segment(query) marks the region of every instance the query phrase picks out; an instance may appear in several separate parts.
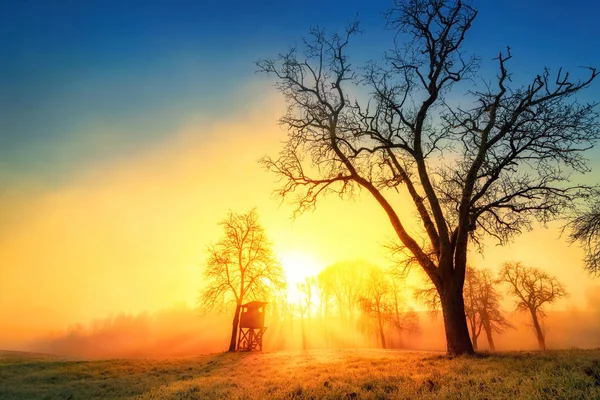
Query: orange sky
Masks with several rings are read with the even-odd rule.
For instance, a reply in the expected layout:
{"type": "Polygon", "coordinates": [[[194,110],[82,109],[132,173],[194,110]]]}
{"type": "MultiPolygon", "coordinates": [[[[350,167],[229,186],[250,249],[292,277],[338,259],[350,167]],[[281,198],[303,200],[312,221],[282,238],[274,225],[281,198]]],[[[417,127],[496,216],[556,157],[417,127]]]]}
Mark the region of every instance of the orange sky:
{"type": "MultiPolygon", "coordinates": [[[[336,197],[322,200],[318,210],[291,221],[291,208],[271,198],[275,177],[261,169],[256,161],[264,154],[276,154],[284,133],[275,123],[285,108],[272,96],[221,123],[208,126],[200,114],[182,126],[179,132],[141,156],[78,172],[75,181],[31,197],[37,191],[23,183],[21,192],[6,195],[0,199],[0,207],[11,216],[5,225],[0,227],[0,338],[35,334],[48,329],[59,329],[76,322],[86,322],[122,311],[134,313],[162,309],[179,302],[193,305],[201,284],[201,268],[207,244],[220,238],[217,224],[229,209],[239,213],[257,206],[263,224],[275,244],[276,251],[288,265],[298,269],[299,260],[309,260],[306,271],[291,271],[289,276],[298,279],[336,261],[360,258],[383,264],[385,259],[381,244],[393,235],[385,214],[368,198],[344,203],[336,197]]],[[[474,254],[471,264],[495,268],[505,261],[521,261],[526,265],[539,266],[556,275],[567,285],[572,296],[555,307],[584,307],[585,291],[599,282],[588,277],[581,267],[582,254],[576,246],[569,247],[563,239],[558,239],[558,230],[538,230],[522,236],[510,247],[488,246],[484,260],[474,254]]]]}

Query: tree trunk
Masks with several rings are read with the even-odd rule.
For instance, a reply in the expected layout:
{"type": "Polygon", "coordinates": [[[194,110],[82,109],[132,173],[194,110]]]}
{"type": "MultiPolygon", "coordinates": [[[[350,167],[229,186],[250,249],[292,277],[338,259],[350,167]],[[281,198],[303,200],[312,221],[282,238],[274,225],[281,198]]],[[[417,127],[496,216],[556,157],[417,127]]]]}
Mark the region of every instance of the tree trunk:
{"type": "Polygon", "coordinates": [[[465,314],[464,301],[462,291],[462,285],[455,282],[459,279],[453,279],[453,281],[445,282],[446,286],[441,291],[440,296],[442,311],[443,315],[447,346],[447,351],[449,355],[473,354],[474,350],[471,342],[465,314]]]}
{"type": "Polygon", "coordinates": [[[492,334],[492,330],[491,325],[489,320],[484,320],[484,327],[489,347],[490,352],[495,352],[495,346],[492,334]]]}
{"type": "Polygon", "coordinates": [[[235,312],[232,325],[232,330],[229,348],[227,351],[232,352],[236,351],[236,343],[239,323],[241,304],[242,303],[237,303],[236,306],[235,312]]]}
{"type": "Polygon", "coordinates": [[[533,326],[535,331],[538,342],[538,343],[540,350],[546,350],[545,338],[540,324],[539,323],[536,310],[530,310],[531,312],[533,322],[533,326]]]}
{"type": "Polygon", "coordinates": [[[474,352],[478,350],[478,344],[477,339],[478,339],[474,331],[471,336],[471,340],[474,352]]]}
{"type": "Polygon", "coordinates": [[[478,351],[478,338],[479,334],[477,331],[477,322],[475,318],[475,314],[470,316],[466,316],[466,317],[468,321],[468,328],[470,328],[471,337],[471,341],[474,351],[478,351]]]}

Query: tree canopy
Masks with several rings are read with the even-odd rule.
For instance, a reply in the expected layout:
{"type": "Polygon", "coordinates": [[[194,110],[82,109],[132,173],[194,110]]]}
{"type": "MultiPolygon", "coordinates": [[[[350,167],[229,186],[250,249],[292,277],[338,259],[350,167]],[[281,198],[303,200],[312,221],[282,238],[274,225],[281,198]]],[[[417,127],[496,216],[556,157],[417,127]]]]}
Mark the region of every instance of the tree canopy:
{"type": "Polygon", "coordinates": [[[544,306],[566,296],[567,292],[565,286],[555,277],[548,274],[539,268],[531,267],[527,267],[518,262],[514,263],[505,263],[501,271],[500,280],[509,284],[510,292],[515,298],[516,309],[523,312],[529,312],[532,318],[532,324],[540,349],[546,349],[546,334],[542,319],[545,317],[544,306]]]}

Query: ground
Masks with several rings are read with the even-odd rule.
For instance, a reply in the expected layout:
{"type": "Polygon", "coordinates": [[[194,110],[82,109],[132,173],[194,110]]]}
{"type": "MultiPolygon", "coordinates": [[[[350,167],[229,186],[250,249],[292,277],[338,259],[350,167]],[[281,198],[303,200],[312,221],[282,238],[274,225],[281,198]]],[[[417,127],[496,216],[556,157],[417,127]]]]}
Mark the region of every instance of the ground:
{"type": "Polygon", "coordinates": [[[538,352],[518,352],[450,358],[439,353],[374,350],[316,350],[305,352],[249,353],[224,353],[185,358],[81,361],[29,353],[0,352],[0,399],[161,399],[321,399],[411,399],[420,398],[519,399],[600,399],[600,349],[538,352]]]}

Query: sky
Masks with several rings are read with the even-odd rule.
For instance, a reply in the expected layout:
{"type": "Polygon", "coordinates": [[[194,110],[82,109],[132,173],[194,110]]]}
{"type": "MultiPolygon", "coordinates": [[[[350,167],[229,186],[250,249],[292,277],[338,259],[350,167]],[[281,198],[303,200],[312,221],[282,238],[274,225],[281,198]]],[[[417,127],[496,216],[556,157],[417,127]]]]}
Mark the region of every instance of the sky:
{"type": "MultiPolygon", "coordinates": [[[[357,17],[364,32],[349,50],[358,62],[379,58],[391,43],[392,33],[385,30],[381,13],[391,6],[391,1],[104,1],[92,0],[0,1],[0,319],[4,333],[19,335],[103,317],[113,312],[139,312],[164,308],[179,302],[193,305],[201,282],[201,268],[207,244],[219,238],[218,223],[230,209],[239,213],[256,206],[282,260],[289,266],[303,265],[302,273],[289,272],[299,279],[341,259],[365,258],[385,263],[381,245],[393,234],[383,212],[370,199],[361,197],[350,203],[327,198],[316,211],[291,221],[291,208],[270,196],[276,180],[255,162],[265,154],[275,155],[285,132],[276,124],[286,107],[269,78],[255,73],[257,59],[271,58],[297,44],[312,25],[338,30],[357,17]]],[[[528,80],[544,66],[574,70],[583,65],[600,67],[599,24],[600,3],[592,0],[567,1],[473,1],[479,12],[466,46],[483,58],[483,73],[493,65],[491,59],[507,46],[512,47],[514,80],[528,80]]],[[[535,229],[507,248],[490,247],[483,258],[473,255],[479,264],[495,267],[511,258],[546,268],[564,280],[574,293],[562,306],[583,306],[585,292],[595,283],[582,271],[580,250],[557,238],[558,230],[535,229]]],[[[591,162],[600,167],[596,151],[591,162]]]]}

